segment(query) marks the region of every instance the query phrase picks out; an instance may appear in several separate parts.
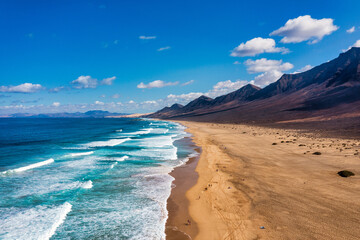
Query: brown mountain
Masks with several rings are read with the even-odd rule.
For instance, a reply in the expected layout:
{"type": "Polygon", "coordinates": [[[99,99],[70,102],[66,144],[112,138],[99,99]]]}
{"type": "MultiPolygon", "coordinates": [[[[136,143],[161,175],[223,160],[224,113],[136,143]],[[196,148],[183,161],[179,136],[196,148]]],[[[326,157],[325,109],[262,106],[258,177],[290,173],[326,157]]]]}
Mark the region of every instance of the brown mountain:
{"type": "Polygon", "coordinates": [[[212,104],[213,99],[203,95],[198,98],[190,102],[181,109],[181,110],[182,113],[186,112],[190,112],[195,110],[207,108],[211,106],[212,104]]]}
{"type": "Polygon", "coordinates": [[[290,93],[307,87],[311,85],[320,85],[325,83],[324,89],[343,85],[346,83],[350,83],[350,85],[358,84],[360,77],[360,48],[353,47],[348,51],[339,55],[339,57],[333,60],[313,68],[305,72],[297,74],[284,74],[280,79],[253,95],[250,99],[252,100],[266,98],[285,93],[290,93]]]}
{"type": "Polygon", "coordinates": [[[305,123],[310,126],[316,123],[332,122],[336,122],[336,126],[342,128],[349,126],[360,128],[360,48],[353,47],[345,53],[341,53],[336,59],[325,63],[305,72],[296,74],[285,74],[277,81],[262,89],[249,85],[229,94],[215,98],[214,100],[208,99],[202,104],[192,104],[191,111],[186,111],[182,110],[173,112],[172,115],[162,116],[158,112],[153,115],[161,118],[182,119],[198,121],[225,122],[271,124],[286,124],[291,125],[305,123]]]}
{"type": "Polygon", "coordinates": [[[171,107],[166,107],[158,111],[153,114],[149,115],[149,117],[160,118],[168,118],[176,116],[181,116],[188,115],[192,113],[196,113],[200,111],[210,111],[215,109],[219,106],[224,107],[224,105],[229,103],[232,105],[237,105],[248,100],[248,98],[261,89],[259,87],[249,84],[235,91],[225,95],[220,96],[214,99],[208,97],[203,95],[196,99],[190,102],[183,107],[174,109],[173,107],[175,104],[171,107]]]}
{"type": "Polygon", "coordinates": [[[248,84],[243,87],[235,91],[225,95],[220,96],[214,99],[214,100],[212,103],[212,105],[220,105],[228,103],[233,101],[237,101],[239,103],[243,102],[248,101],[250,97],[260,90],[261,88],[251,84],[248,84]]]}
{"type": "Polygon", "coordinates": [[[161,118],[168,117],[169,117],[177,114],[184,106],[180,104],[175,103],[170,107],[166,107],[156,112],[156,116],[153,114],[151,114],[155,116],[152,117],[163,117],[161,118]]]}

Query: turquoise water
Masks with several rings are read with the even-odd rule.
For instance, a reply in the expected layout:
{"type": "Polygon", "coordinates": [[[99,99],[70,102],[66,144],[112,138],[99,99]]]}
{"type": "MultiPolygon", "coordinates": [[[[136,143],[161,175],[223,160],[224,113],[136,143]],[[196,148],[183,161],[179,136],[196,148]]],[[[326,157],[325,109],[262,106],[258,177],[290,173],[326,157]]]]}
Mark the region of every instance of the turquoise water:
{"type": "Polygon", "coordinates": [[[186,162],[191,155],[195,154],[193,146],[182,126],[175,123],[143,119],[0,119],[0,239],[165,239],[165,224],[167,217],[166,202],[171,190],[172,177],[168,174],[173,168],[186,162]]]}

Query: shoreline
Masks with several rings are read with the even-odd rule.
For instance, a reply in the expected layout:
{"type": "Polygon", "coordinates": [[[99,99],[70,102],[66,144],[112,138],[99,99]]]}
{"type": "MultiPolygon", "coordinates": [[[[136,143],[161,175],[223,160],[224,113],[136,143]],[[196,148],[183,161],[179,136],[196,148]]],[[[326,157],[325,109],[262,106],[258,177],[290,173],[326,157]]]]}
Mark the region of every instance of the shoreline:
{"type": "MultiPolygon", "coordinates": [[[[327,138],[305,135],[300,131],[234,124],[201,123],[197,122],[174,121],[187,127],[186,131],[192,134],[192,140],[202,151],[193,173],[198,173],[198,179],[193,186],[188,185],[176,193],[177,187],[173,188],[168,202],[187,200],[188,204],[183,204],[182,209],[188,205],[187,212],[182,215],[192,217],[191,225],[196,224],[197,231],[190,232],[191,239],[353,239],[360,235],[357,216],[360,211],[360,163],[359,159],[360,141],[352,139],[327,138]],[[348,178],[338,177],[337,172],[345,169],[353,171],[355,176],[348,178]],[[319,156],[314,152],[322,152],[319,156]]],[[[174,169],[175,182],[186,178],[185,171],[192,172],[186,166],[174,169]]],[[[179,228],[185,229],[184,218],[169,210],[169,222],[176,222],[182,224],[179,228]]],[[[186,238],[172,238],[168,235],[166,239],[188,239],[186,238]]],[[[170,225],[167,220],[166,227],[170,225]]]]}
{"type": "Polygon", "coordinates": [[[190,157],[188,161],[184,164],[175,168],[169,175],[173,177],[172,187],[170,195],[167,201],[167,206],[168,216],[165,227],[166,240],[187,239],[191,239],[198,234],[198,228],[196,223],[190,215],[188,210],[189,206],[189,201],[187,197],[186,198],[186,193],[191,187],[195,185],[198,179],[198,175],[195,169],[198,163],[200,156],[201,152],[201,148],[194,144],[191,138],[187,140],[191,142],[198,156],[190,157]]]}

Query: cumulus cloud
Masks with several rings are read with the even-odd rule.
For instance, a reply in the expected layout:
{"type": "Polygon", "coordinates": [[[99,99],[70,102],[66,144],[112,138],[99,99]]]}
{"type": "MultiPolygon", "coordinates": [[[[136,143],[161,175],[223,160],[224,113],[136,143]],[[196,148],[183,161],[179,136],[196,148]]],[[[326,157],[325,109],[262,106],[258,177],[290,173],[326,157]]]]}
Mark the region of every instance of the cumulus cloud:
{"type": "Polygon", "coordinates": [[[156,39],[156,36],[139,36],[139,39],[145,40],[156,39]]]}
{"type": "Polygon", "coordinates": [[[345,52],[349,50],[353,47],[360,47],[360,39],[356,41],[353,45],[349,46],[349,48],[347,49],[343,49],[342,52],[345,52]]]}
{"type": "Polygon", "coordinates": [[[163,100],[159,100],[166,103],[166,105],[171,105],[175,103],[180,103],[182,104],[187,103],[195,99],[196,98],[200,97],[200,96],[205,94],[201,92],[189,92],[191,93],[181,94],[176,95],[174,94],[170,94],[163,100]]]}
{"type": "Polygon", "coordinates": [[[44,88],[39,84],[25,83],[15,86],[0,86],[0,92],[17,93],[32,93],[40,91],[40,90],[44,88]]]}
{"type": "Polygon", "coordinates": [[[82,76],[84,75],[80,76],[75,80],[74,80],[70,83],[73,84],[73,87],[78,89],[91,88],[96,88],[98,84],[97,79],[91,78],[91,76],[82,76]]]}
{"type": "Polygon", "coordinates": [[[168,86],[173,86],[178,84],[180,82],[165,82],[161,80],[156,80],[147,84],[145,84],[142,82],[136,86],[138,87],[137,88],[143,89],[160,88],[168,86]]]}
{"type": "Polygon", "coordinates": [[[292,74],[295,74],[305,72],[313,68],[313,66],[309,65],[307,65],[299,69],[292,74]]]}
{"type": "Polygon", "coordinates": [[[99,101],[95,101],[95,105],[104,105],[104,102],[99,101]]]}
{"type": "Polygon", "coordinates": [[[208,91],[205,95],[213,98],[218,96],[226,94],[231,92],[237,90],[242,87],[249,83],[248,81],[242,80],[233,81],[229,80],[225,80],[227,81],[221,81],[215,84],[212,89],[208,91]]]}
{"type": "Polygon", "coordinates": [[[255,77],[253,81],[251,82],[254,84],[261,87],[269,85],[269,84],[274,82],[278,80],[283,74],[281,71],[276,70],[272,70],[267,72],[266,72],[259,75],[255,77]]]}
{"type": "Polygon", "coordinates": [[[74,88],[79,89],[96,88],[99,84],[100,83],[102,85],[112,85],[113,81],[117,78],[115,76],[108,78],[106,78],[100,81],[100,82],[95,78],[90,77],[92,76],[82,76],[84,75],[80,76],[75,80],[74,80],[70,83],[72,84],[74,88]]]}
{"type": "Polygon", "coordinates": [[[360,47],[360,40],[358,40],[354,43],[355,44],[351,46],[353,47],[360,47]]]}
{"type": "Polygon", "coordinates": [[[172,47],[168,46],[165,46],[167,47],[162,47],[158,49],[157,50],[157,51],[161,51],[168,50],[172,47]]]}
{"type": "Polygon", "coordinates": [[[203,95],[213,98],[226,94],[239,89],[249,83],[248,81],[239,80],[235,81],[227,80],[225,81],[221,81],[215,84],[209,91],[205,92],[192,92],[184,94],[174,95],[176,94],[169,94],[165,99],[161,99],[157,101],[159,104],[166,105],[171,105],[175,103],[186,104],[191,101],[203,95]]]}
{"type": "Polygon", "coordinates": [[[350,34],[354,32],[355,30],[355,26],[351,27],[351,28],[346,30],[346,32],[350,34]]]}
{"type": "Polygon", "coordinates": [[[103,79],[101,82],[102,85],[112,85],[114,80],[117,78],[114,76],[112,77],[103,79]]]}
{"type": "Polygon", "coordinates": [[[283,71],[287,71],[293,68],[294,67],[292,63],[287,62],[283,63],[282,60],[269,60],[265,58],[261,58],[254,61],[255,60],[248,59],[248,60],[244,62],[247,67],[247,71],[250,73],[254,73],[272,71],[272,70],[283,71]]]}
{"type": "Polygon", "coordinates": [[[189,80],[191,81],[188,81],[182,84],[182,86],[186,86],[191,84],[194,83],[194,80],[189,80]]]}
{"type": "Polygon", "coordinates": [[[119,94],[115,94],[111,96],[111,98],[116,99],[117,99],[121,96],[119,94]]]}
{"type": "Polygon", "coordinates": [[[236,57],[255,56],[264,53],[276,53],[280,52],[283,53],[287,53],[290,51],[286,48],[280,47],[276,47],[276,44],[274,40],[270,38],[264,38],[258,37],[245,42],[247,43],[242,43],[237,47],[233,49],[231,54],[229,55],[236,57]]]}
{"type": "Polygon", "coordinates": [[[319,42],[324,36],[329,35],[333,32],[337,30],[339,27],[333,24],[333,19],[329,18],[317,19],[313,19],[310,15],[300,16],[297,18],[289,19],[284,26],[270,33],[270,36],[282,36],[281,43],[297,43],[305,41],[309,41],[311,44],[319,42]]]}
{"type": "Polygon", "coordinates": [[[53,102],[52,106],[55,107],[59,107],[60,105],[60,103],[58,102],[53,102]]]}

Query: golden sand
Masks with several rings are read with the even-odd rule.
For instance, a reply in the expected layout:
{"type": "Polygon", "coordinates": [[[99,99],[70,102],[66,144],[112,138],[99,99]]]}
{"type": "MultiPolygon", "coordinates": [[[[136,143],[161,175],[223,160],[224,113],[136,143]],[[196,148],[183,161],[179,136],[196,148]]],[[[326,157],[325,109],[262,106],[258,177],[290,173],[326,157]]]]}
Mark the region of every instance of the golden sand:
{"type": "MultiPolygon", "coordinates": [[[[202,148],[202,153],[195,170],[198,174],[198,179],[186,193],[187,201],[179,201],[177,205],[186,204],[177,209],[187,208],[194,227],[186,225],[187,215],[176,215],[176,209],[168,213],[173,216],[172,227],[178,226],[193,239],[209,240],[216,239],[360,239],[360,158],[358,154],[360,150],[360,141],[352,140],[322,138],[290,130],[283,130],[232,124],[220,124],[189,122],[179,122],[188,127],[188,131],[193,134],[196,145],[202,148]],[[338,177],[337,172],[345,169],[350,170],[356,174],[352,177],[346,178],[338,177]],[[322,155],[313,155],[318,151],[322,155]]],[[[188,239],[188,237],[175,236],[170,233],[167,239],[188,239]]],[[[196,175],[189,175],[184,171],[183,178],[189,177],[197,179],[196,175]]]]}

